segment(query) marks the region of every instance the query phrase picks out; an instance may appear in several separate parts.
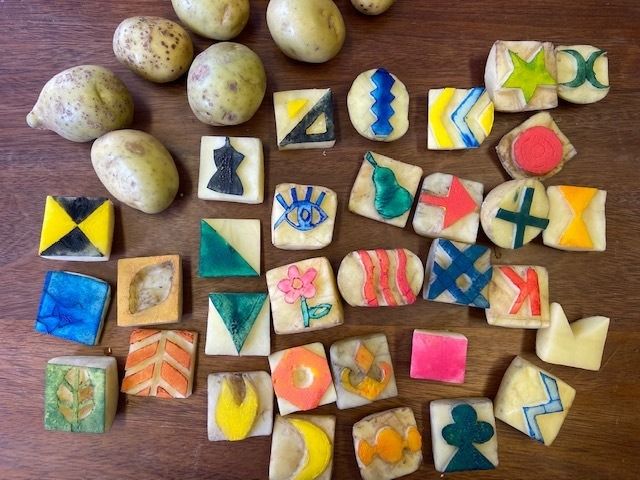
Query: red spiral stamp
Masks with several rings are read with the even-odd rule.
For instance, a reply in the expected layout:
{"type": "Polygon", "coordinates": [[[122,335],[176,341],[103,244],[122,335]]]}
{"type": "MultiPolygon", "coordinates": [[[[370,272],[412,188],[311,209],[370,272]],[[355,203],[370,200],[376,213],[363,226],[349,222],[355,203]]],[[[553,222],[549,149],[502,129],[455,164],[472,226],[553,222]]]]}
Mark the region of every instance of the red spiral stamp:
{"type": "Polygon", "coordinates": [[[544,175],[552,171],[562,162],[563,154],[563,146],[561,141],[553,130],[544,126],[535,126],[526,130],[519,135],[513,143],[512,152],[514,160],[519,167],[526,172],[533,175],[544,175]]]}

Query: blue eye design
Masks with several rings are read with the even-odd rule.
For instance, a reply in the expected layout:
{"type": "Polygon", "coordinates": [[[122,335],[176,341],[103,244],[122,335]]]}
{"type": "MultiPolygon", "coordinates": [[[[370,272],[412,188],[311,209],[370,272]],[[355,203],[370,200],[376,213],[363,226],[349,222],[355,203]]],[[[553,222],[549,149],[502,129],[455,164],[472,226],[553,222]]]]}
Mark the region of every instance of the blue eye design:
{"type": "Polygon", "coordinates": [[[291,201],[289,205],[281,194],[276,194],[276,199],[285,210],[274,224],[274,229],[278,227],[281,223],[285,221],[292,227],[300,231],[308,231],[313,229],[327,220],[328,216],[326,212],[320,207],[325,197],[325,192],[321,192],[314,203],[311,199],[313,193],[313,187],[308,185],[304,199],[298,199],[298,195],[295,187],[290,189],[291,201]]]}

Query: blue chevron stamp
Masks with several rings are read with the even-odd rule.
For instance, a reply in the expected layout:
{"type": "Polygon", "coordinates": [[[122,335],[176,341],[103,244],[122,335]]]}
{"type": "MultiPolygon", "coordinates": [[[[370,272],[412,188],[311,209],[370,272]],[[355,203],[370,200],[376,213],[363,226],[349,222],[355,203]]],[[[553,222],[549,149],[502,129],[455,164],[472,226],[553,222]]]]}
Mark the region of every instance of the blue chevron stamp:
{"type": "Polygon", "coordinates": [[[393,86],[395,81],[391,74],[383,68],[378,68],[371,77],[372,82],[376,85],[375,89],[371,91],[371,95],[375,100],[371,108],[372,112],[376,117],[376,121],[372,124],[371,129],[376,136],[382,137],[386,137],[392,133],[393,127],[390,122],[391,117],[396,113],[391,105],[395,97],[391,92],[393,86]]]}
{"type": "Polygon", "coordinates": [[[562,412],[563,408],[556,380],[542,372],[539,373],[548,398],[547,402],[533,406],[526,406],[522,408],[527,422],[529,436],[540,442],[545,442],[536,419],[537,416],[552,413],[562,412]]]}
{"type": "Polygon", "coordinates": [[[487,247],[462,243],[439,238],[433,241],[428,262],[432,262],[429,280],[425,287],[424,298],[428,300],[471,306],[485,309],[491,307],[488,298],[488,285],[492,277],[492,267],[490,261],[490,251],[487,247]]]}
{"type": "Polygon", "coordinates": [[[471,130],[465,119],[482,94],[486,90],[482,87],[473,87],[463,99],[451,115],[451,119],[454,125],[459,131],[465,147],[470,148],[474,148],[479,147],[480,144],[471,130]]]}

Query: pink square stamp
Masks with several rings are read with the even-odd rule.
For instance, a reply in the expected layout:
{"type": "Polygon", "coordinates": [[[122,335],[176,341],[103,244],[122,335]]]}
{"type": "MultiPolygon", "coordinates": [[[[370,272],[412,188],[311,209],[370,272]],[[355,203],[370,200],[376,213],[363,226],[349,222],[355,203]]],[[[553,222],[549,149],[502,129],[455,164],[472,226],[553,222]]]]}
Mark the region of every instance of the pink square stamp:
{"type": "Polygon", "coordinates": [[[449,383],[464,383],[468,340],[464,335],[450,332],[421,330],[415,329],[413,335],[410,374],[410,378],[439,381],[449,383]]]}

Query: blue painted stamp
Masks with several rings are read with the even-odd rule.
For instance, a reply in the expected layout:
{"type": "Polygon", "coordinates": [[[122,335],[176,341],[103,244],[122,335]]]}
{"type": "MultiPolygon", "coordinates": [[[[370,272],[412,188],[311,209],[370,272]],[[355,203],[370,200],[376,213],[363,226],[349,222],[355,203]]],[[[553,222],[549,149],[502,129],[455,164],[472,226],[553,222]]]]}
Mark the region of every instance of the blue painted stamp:
{"type": "Polygon", "coordinates": [[[488,296],[488,286],[492,276],[492,267],[490,261],[490,249],[484,246],[461,243],[440,238],[433,241],[427,264],[429,278],[424,291],[424,298],[429,300],[471,306],[485,309],[490,307],[488,296]]]}
{"type": "Polygon", "coordinates": [[[320,192],[315,201],[312,201],[313,191],[313,186],[307,186],[304,199],[299,199],[296,187],[290,187],[291,203],[287,203],[282,194],[278,193],[275,198],[284,210],[280,217],[275,222],[273,228],[276,229],[283,222],[285,222],[295,229],[301,231],[308,231],[315,228],[327,220],[328,216],[321,206],[325,197],[325,192],[320,192]]]}
{"type": "Polygon", "coordinates": [[[371,109],[373,113],[376,117],[376,121],[372,124],[371,128],[374,134],[379,137],[387,137],[392,133],[393,127],[390,122],[391,117],[395,114],[392,104],[396,97],[390,92],[395,82],[393,76],[385,69],[379,67],[371,77],[371,81],[376,85],[375,89],[371,91],[371,96],[375,99],[371,109]]]}
{"type": "Polygon", "coordinates": [[[528,435],[532,438],[540,442],[545,442],[536,418],[539,415],[561,412],[563,411],[563,407],[558,388],[557,381],[544,373],[540,372],[541,380],[547,396],[547,402],[532,406],[524,406],[523,411],[526,419],[528,430],[528,435]]]}
{"type": "Polygon", "coordinates": [[[64,271],[50,271],[46,274],[40,303],[35,324],[35,331],[42,333],[56,336],[63,339],[89,345],[94,345],[98,343],[104,320],[110,299],[111,289],[107,282],[90,276],[64,271]]]}

